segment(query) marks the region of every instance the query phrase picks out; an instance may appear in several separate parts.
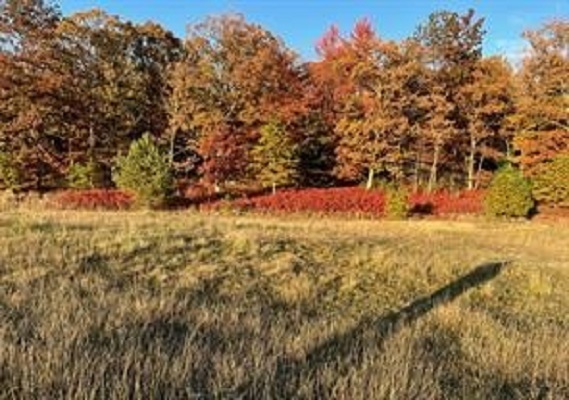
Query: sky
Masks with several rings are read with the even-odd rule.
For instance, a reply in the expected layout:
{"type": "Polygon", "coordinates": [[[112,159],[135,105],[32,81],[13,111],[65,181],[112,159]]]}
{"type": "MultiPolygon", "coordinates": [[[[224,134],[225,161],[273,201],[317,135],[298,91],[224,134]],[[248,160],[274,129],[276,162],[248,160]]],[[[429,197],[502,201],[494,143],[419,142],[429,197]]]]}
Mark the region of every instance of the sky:
{"type": "Polygon", "coordinates": [[[389,39],[402,39],[412,34],[416,26],[427,19],[431,11],[448,10],[464,13],[470,8],[475,9],[478,16],[484,17],[487,33],[484,44],[484,54],[503,54],[515,63],[522,55],[525,44],[520,33],[529,28],[537,28],[544,22],[555,18],[569,19],[569,0],[480,0],[476,1],[456,0],[327,0],[146,0],[58,0],[64,14],[95,8],[100,8],[110,13],[137,22],[152,20],[158,22],[181,37],[185,36],[186,25],[203,20],[206,16],[227,13],[243,13],[248,21],[258,23],[280,37],[306,61],[316,59],[314,45],[331,24],[337,24],[342,32],[349,32],[355,21],[365,16],[371,20],[380,36],[389,39]]]}

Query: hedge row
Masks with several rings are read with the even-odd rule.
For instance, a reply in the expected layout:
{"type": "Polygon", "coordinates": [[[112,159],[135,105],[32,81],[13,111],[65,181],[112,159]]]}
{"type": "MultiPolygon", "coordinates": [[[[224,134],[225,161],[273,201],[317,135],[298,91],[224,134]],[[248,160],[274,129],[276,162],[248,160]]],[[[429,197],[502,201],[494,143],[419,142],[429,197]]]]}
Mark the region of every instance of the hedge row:
{"type": "MultiPolygon", "coordinates": [[[[285,190],[272,194],[234,200],[218,200],[201,204],[200,209],[208,211],[218,211],[228,209],[242,211],[255,211],[271,213],[310,213],[333,214],[337,213],[376,216],[384,216],[386,201],[384,192],[374,190],[368,191],[359,187],[348,187],[346,188],[311,189],[285,190]]],[[[430,193],[417,192],[409,196],[409,207],[411,212],[415,214],[437,215],[460,214],[478,214],[482,212],[484,192],[480,191],[467,191],[454,194],[447,191],[439,191],[430,193]]]]}
{"type": "MultiPolygon", "coordinates": [[[[368,191],[359,187],[347,187],[345,188],[331,188],[293,189],[280,191],[275,194],[269,194],[240,198],[232,200],[220,200],[213,196],[202,195],[193,197],[194,202],[199,204],[200,209],[206,211],[219,211],[228,209],[240,211],[253,211],[269,213],[298,213],[343,214],[374,216],[383,216],[385,212],[386,198],[385,193],[376,190],[368,191]]],[[[429,215],[469,214],[480,214],[483,210],[484,191],[465,191],[457,193],[446,191],[431,192],[415,192],[410,195],[408,200],[411,213],[429,215]]],[[[92,189],[93,190],[72,190],[60,192],[52,197],[51,202],[55,207],[63,209],[111,210],[122,210],[131,208],[134,204],[135,200],[133,195],[125,191],[92,189]]]]}

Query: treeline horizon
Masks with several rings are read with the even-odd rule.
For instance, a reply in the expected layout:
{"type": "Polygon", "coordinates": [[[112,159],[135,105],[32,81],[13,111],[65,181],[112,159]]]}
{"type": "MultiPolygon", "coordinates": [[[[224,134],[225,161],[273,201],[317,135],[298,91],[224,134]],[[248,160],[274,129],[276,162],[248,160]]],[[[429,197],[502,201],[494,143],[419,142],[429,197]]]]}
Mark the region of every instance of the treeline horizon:
{"type": "Polygon", "coordinates": [[[97,9],[63,15],[55,4],[40,0],[2,0],[0,4],[0,187],[22,190],[44,190],[73,187],[113,187],[112,172],[118,156],[126,154],[133,142],[148,134],[168,159],[172,172],[180,184],[200,183],[220,190],[231,185],[260,185],[264,187],[325,186],[365,183],[369,189],[378,180],[432,190],[439,187],[463,189],[483,188],[497,169],[505,163],[516,165],[529,178],[569,150],[569,21],[561,19],[544,23],[540,28],[523,33],[529,50],[515,70],[502,55],[483,56],[484,20],[473,9],[465,12],[439,11],[429,14],[409,37],[401,40],[385,40],[365,17],[356,23],[350,33],[342,35],[334,24],[317,40],[317,60],[303,63],[279,36],[238,14],[212,16],[189,26],[186,38],[179,38],[156,22],[135,23],[97,9]]]}

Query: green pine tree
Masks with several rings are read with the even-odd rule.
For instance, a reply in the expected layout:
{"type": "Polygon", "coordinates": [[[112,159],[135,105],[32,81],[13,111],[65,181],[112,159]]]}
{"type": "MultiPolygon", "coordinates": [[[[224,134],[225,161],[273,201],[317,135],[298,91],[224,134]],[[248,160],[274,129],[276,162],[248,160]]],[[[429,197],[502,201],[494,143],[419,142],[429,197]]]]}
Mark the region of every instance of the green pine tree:
{"type": "Polygon", "coordinates": [[[298,153],[298,146],[293,142],[282,123],[276,122],[270,122],[261,128],[261,135],[259,141],[252,150],[253,171],[257,180],[265,187],[272,187],[274,193],[277,187],[289,186],[296,182],[298,177],[298,166],[299,162],[298,153]]]}
{"type": "Polygon", "coordinates": [[[169,161],[166,155],[161,153],[157,146],[154,144],[149,134],[145,134],[142,138],[132,143],[127,156],[119,156],[116,168],[113,175],[113,180],[119,188],[133,192],[136,196],[139,205],[147,207],[161,207],[167,204],[173,192],[174,184],[173,177],[169,161]]]}

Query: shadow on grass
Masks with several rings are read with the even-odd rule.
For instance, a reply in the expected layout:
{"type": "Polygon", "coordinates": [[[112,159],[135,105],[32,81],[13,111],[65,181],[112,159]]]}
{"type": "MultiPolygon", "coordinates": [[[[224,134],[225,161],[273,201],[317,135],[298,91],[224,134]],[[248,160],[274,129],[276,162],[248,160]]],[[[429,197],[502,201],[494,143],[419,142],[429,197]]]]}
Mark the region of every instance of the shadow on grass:
{"type": "MultiPolygon", "coordinates": [[[[475,268],[470,272],[427,296],[418,299],[396,312],[392,312],[375,319],[365,319],[352,329],[346,332],[333,336],[314,348],[303,358],[284,359],[278,366],[274,382],[272,386],[272,395],[278,398],[295,398],[298,392],[301,378],[317,382],[312,378],[319,368],[328,366],[335,362],[339,373],[342,373],[342,366],[346,369],[360,365],[371,343],[376,348],[381,347],[384,342],[403,328],[411,324],[427,314],[434,309],[450,302],[472,289],[476,288],[497,277],[509,262],[505,261],[484,264],[475,268]]],[[[236,391],[243,398],[250,398],[254,396],[256,389],[253,382],[248,382],[236,391]]],[[[322,393],[322,388],[314,387],[315,393],[318,398],[322,393]]]]}

